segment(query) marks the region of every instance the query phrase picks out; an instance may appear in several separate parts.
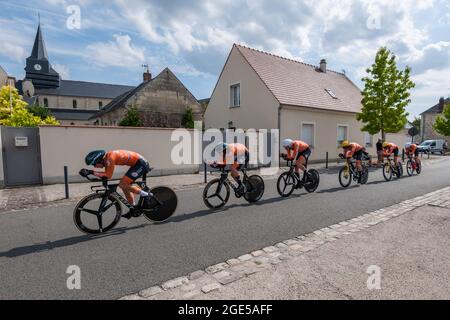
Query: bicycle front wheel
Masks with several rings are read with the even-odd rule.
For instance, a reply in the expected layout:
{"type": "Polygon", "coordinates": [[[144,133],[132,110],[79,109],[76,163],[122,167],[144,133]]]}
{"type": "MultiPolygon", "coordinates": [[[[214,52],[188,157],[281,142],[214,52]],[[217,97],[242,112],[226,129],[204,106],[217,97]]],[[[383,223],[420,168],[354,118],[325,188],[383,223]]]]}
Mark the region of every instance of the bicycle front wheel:
{"type": "Polygon", "coordinates": [[[390,164],[388,163],[386,163],[383,167],[383,175],[386,181],[391,181],[393,173],[392,172],[392,168],[390,164]]]}
{"type": "Polygon", "coordinates": [[[205,204],[208,208],[216,210],[222,208],[228,202],[230,195],[230,189],[228,185],[219,179],[214,179],[208,183],[204,190],[203,195],[203,200],[205,204]]]}
{"type": "Polygon", "coordinates": [[[295,188],[295,186],[297,182],[292,173],[288,172],[285,172],[279,176],[277,183],[277,190],[280,196],[283,197],[289,197],[293,192],[295,188]]]}
{"type": "Polygon", "coordinates": [[[406,169],[408,176],[412,176],[414,172],[413,165],[411,160],[408,160],[406,165],[406,169]]]}
{"type": "Polygon", "coordinates": [[[346,168],[348,167],[342,167],[339,172],[339,182],[342,187],[346,188],[350,186],[352,179],[352,173],[346,168]]]}
{"type": "Polygon", "coordinates": [[[254,175],[255,176],[251,176],[245,181],[247,193],[246,191],[244,195],[245,200],[249,202],[250,203],[254,203],[260,200],[262,197],[264,193],[265,189],[265,185],[264,181],[260,176],[254,175]]]}
{"type": "Polygon", "coordinates": [[[119,200],[112,195],[98,194],[96,193],[83,198],[75,207],[73,215],[75,226],[82,232],[88,234],[99,234],[107,232],[117,225],[121,218],[122,212],[122,208],[119,200]]]}

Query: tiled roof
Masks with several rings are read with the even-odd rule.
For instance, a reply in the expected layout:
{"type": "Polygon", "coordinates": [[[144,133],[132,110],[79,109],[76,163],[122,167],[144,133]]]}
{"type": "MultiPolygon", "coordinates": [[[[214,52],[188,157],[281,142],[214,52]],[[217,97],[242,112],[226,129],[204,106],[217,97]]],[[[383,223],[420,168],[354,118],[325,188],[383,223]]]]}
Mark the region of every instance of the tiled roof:
{"type": "Polygon", "coordinates": [[[325,73],[320,71],[318,67],[278,56],[265,52],[239,45],[235,45],[239,51],[259,76],[281,105],[308,107],[328,110],[350,112],[360,112],[362,106],[361,103],[362,97],[360,89],[347,78],[344,74],[329,70],[325,73]],[[333,92],[337,99],[332,97],[333,92]],[[331,89],[331,94],[326,91],[331,89]]]}
{"type": "MultiPolygon", "coordinates": [[[[440,113],[442,112],[440,104],[438,103],[429,109],[423,112],[422,114],[431,113],[440,113]]],[[[450,104],[450,98],[448,98],[444,100],[444,105],[450,104]]]]}
{"type": "Polygon", "coordinates": [[[83,110],[61,109],[57,109],[51,108],[50,111],[52,115],[53,116],[58,120],[64,120],[68,121],[69,120],[88,121],[96,111],[94,110],[83,110]]]}
{"type": "Polygon", "coordinates": [[[36,90],[36,95],[56,95],[60,96],[81,97],[103,98],[108,99],[113,99],[122,94],[128,91],[133,89],[135,87],[129,86],[119,85],[99,83],[65,80],[60,80],[60,87],[52,89],[40,89],[36,90]]]}

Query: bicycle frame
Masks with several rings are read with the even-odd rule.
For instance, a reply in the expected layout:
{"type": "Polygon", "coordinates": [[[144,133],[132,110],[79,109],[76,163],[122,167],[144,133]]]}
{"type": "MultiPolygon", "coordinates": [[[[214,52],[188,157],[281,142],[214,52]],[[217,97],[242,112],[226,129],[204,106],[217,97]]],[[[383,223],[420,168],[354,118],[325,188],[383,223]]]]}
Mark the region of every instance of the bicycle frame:
{"type": "MultiPolygon", "coordinates": [[[[226,170],[225,168],[221,168],[220,170],[221,172],[220,185],[218,191],[219,193],[223,184],[226,184],[231,187],[234,191],[235,192],[238,190],[230,180],[229,177],[230,170],[226,170]]],[[[248,180],[248,177],[246,172],[245,169],[240,169],[240,170],[243,174],[243,183],[248,180]]]]}

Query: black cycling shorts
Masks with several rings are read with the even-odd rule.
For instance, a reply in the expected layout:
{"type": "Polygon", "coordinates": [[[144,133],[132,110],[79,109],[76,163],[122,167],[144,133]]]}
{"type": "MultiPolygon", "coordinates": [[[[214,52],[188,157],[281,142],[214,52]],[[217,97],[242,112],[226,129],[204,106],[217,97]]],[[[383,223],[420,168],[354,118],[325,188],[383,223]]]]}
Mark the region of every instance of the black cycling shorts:
{"type": "Polygon", "coordinates": [[[358,151],[353,154],[353,158],[359,161],[362,161],[363,156],[364,152],[362,148],[361,150],[358,151]]]}
{"type": "Polygon", "coordinates": [[[306,160],[308,160],[312,152],[313,151],[309,148],[308,148],[302,152],[300,152],[297,154],[296,161],[298,161],[302,155],[306,160]]]}
{"type": "Polygon", "coordinates": [[[396,150],[395,148],[393,152],[395,157],[398,157],[399,155],[399,150],[397,146],[396,150]]]}
{"type": "Polygon", "coordinates": [[[134,181],[146,174],[150,171],[150,168],[147,160],[142,158],[137,161],[137,162],[134,166],[129,169],[125,175],[127,177],[134,181]]]}
{"type": "Polygon", "coordinates": [[[415,157],[419,157],[419,149],[416,149],[414,153],[415,157]]]}

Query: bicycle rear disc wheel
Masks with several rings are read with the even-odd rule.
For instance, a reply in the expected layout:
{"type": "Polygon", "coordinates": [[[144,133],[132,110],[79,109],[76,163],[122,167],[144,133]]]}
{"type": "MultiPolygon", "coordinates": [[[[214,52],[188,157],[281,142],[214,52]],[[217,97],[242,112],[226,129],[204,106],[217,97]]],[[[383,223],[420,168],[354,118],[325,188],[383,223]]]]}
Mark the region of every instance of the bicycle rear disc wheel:
{"type": "Polygon", "coordinates": [[[421,164],[422,163],[416,163],[417,168],[416,169],[417,174],[420,174],[422,169],[421,164]]]}
{"type": "Polygon", "coordinates": [[[393,173],[392,174],[392,169],[389,163],[386,163],[383,167],[383,175],[386,181],[391,181],[393,173]]]}
{"type": "Polygon", "coordinates": [[[309,175],[309,177],[304,187],[308,191],[306,192],[312,193],[316,191],[319,185],[320,181],[320,176],[318,171],[313,169],[312,169],[308,171],[309,175]]]}
{"type": "Polygon", "coordinates": [[[289,197],[293,192],[295,188],[296,184],[296,179],[294,178],[292,173],[288,172],[285,172],[279,176],[277,183],[277,190],[280,196],[283,197],[289,197]]]}
{"type": "Polygon", "coordinates": [[[254,203],[258,201],[262,198],[263,195],[265,190],[265,185],[264,181],[260,176],[254,175],[248,178],[246,182],[246,188],[247,192],[244,195],[245,200],[249,202],[250,203],[254,203]]]}
{"type": "Polygon", "coordinates": [[[170,218],[176,210],[178,202],[177,196],[175,192],[171,189],[167,187],[156,187],[150,191],[153,195],[154,198],[149,200],[155,203],[154,209],[146,210],[144,211],[144,215],[148,220],[156,222],[162,222],[170,218]]]}
{"type": "Polygon", "coordinates": [[[74,222],[77,228],[82,232],[88,234],[99,234],[107,232],[116,226],[120,220],[122,215],[122,208],[119,200],[111,195],[108,196],[104,205],[104,211],[101,215],[98,210],[105,195],[96,193],[83,198],[75,207],[73,215],[74,222]]]}
{"type": "Polygon", "coordinates": [[[363,185],[367,184],[369,176],[369,170],[367,166],[363,165],[362,171],[361,175],[362,173],[361,181],[361,185],[363,185]]]}
{"type": "Polygon", "coordinates": [[[341,186],[345,188],[349,187],[352,181],[352,173],[346,168],[348,167],[344,167],[340,169],[339,174],[339,182],[341,186]]]}
{"type": "Polygon", "coordinates": [[[230,189],[228,184],[224,183],[219,179],[214,179],[208,183],[204,190],[203,195],[203,200],[206,206],[211,209],[216,210],[222,208],[228,202],[230,195],[230,189]]]}

